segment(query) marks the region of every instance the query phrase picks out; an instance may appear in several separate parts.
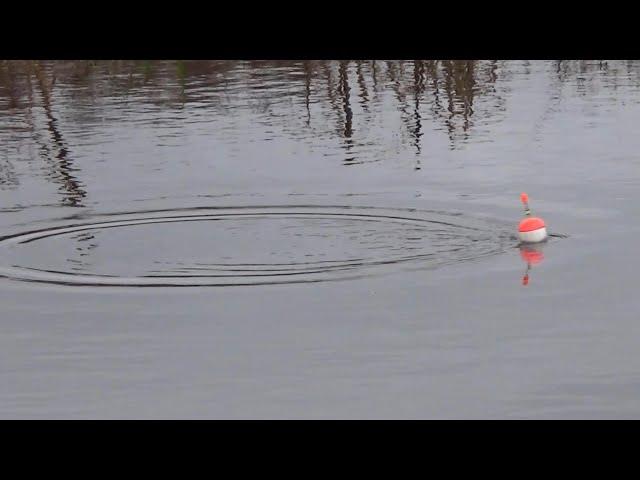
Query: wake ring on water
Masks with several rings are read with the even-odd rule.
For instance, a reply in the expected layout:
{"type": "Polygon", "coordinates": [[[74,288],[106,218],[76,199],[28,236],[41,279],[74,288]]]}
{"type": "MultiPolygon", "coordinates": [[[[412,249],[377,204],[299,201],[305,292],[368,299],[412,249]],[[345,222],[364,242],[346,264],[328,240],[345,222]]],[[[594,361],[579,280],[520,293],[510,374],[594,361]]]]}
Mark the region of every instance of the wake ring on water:
{"type": "Polygon", "coordinates": [[[456,213],[425,210],[335,206],[264,206],[260,207],[218,207],[129,213],[92,217],[93,222],[62,225],[0,237],[0,276],[14,280],[64,285],[87,286],[137,287],[237,286],[332,281],[390,273],[402,269],[432,269],[445,265],[501,253],[513,245],[513,235],[502,225],[456,213]]]}

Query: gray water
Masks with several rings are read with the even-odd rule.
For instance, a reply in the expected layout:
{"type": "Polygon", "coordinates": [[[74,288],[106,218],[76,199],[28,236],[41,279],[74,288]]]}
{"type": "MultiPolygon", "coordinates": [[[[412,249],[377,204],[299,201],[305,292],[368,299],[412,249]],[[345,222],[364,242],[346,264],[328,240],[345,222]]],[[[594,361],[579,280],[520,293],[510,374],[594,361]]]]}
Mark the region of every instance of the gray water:
{"type": "Polygon", "coordinates": [[[636,291],[640,148],[640,63],[620,61],[276,61],[0,62],[0,418],[640,418],[640,298],[636,291]],[[518,195],[527,191],[533,213],[544,218],[553,237],[535,250],[519,247],[515,234],[523,212],[518,195]]]}

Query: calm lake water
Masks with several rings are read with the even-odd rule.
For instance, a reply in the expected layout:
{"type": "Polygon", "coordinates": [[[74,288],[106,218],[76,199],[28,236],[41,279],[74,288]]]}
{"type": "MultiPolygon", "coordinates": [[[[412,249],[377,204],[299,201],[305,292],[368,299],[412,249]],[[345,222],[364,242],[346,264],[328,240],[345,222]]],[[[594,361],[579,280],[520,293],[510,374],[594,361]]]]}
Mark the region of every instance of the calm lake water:
{"type": "Polygon", "coordinates": [[[640,234],[640,63],[620,61],[196,61],[0,62],[0,418],[640,418],[640,298],[636,290],[640,261],[634,245],[640,234]],[[520,248],[515,235],[524,212],[518,195],[527,191],[533,213],[544,218],[553,237],[536,250],[520,248]]]}

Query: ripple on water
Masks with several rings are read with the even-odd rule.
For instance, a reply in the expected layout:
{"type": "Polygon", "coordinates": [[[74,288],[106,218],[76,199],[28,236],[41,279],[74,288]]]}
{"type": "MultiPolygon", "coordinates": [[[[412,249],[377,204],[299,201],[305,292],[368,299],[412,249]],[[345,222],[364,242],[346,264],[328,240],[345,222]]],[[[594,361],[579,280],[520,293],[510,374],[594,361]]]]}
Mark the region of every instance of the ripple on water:
{"type": "Polygon", "coordinates": [[[261,206],[187,209],[128,213],[91,217],[87,223],[63,224],[0,238],[0,276],[15,280],[65,285],[141,287],[164,286],[231,286],[315,282],[348,279],[390,273],[406,267],[428,269],[500,253],[513,245],[513,235],[502,225],[455,213],[421,210],[334,206],[261,206]]]}

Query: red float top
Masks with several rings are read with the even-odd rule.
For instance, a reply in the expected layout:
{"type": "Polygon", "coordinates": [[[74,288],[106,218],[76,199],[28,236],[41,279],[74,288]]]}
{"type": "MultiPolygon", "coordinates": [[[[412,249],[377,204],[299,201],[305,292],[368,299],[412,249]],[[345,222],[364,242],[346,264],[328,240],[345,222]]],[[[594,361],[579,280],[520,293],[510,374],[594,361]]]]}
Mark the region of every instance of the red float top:
{"type": "Polygon", "coordinates": [[[540,218],[534,217],[527,217],[520,222],[519,227],[519,232],[528,232],[540,229],[545,227],[544,221],[540,218]]]}

